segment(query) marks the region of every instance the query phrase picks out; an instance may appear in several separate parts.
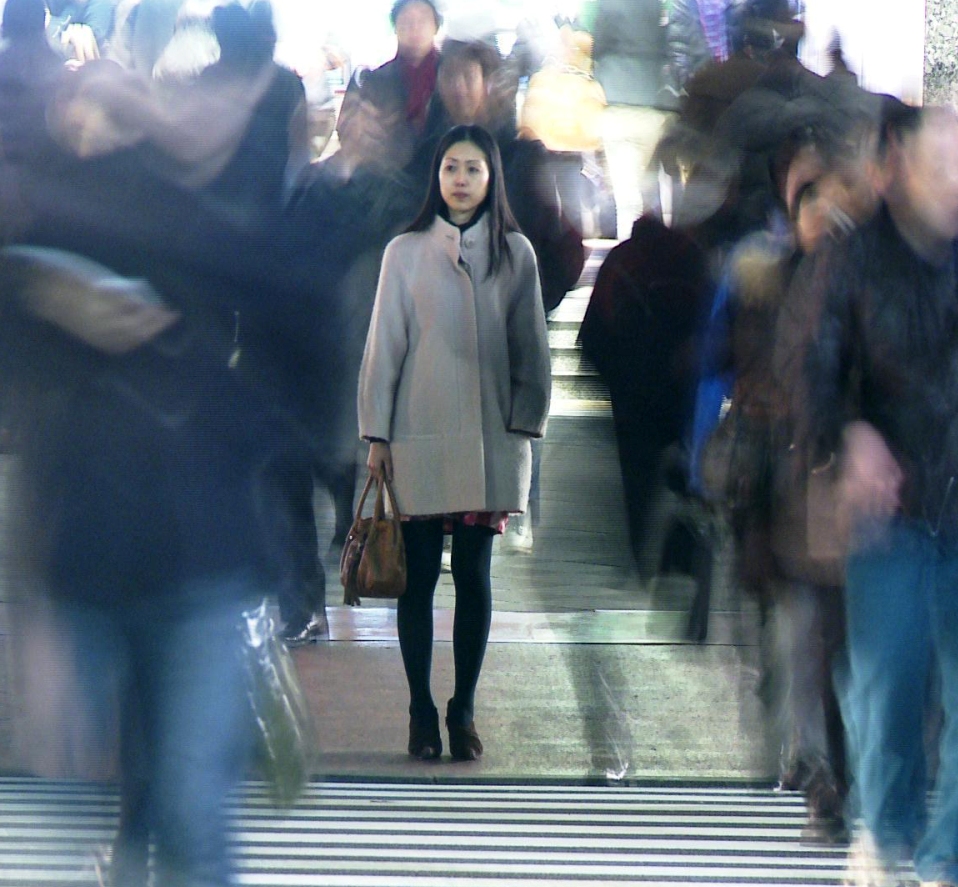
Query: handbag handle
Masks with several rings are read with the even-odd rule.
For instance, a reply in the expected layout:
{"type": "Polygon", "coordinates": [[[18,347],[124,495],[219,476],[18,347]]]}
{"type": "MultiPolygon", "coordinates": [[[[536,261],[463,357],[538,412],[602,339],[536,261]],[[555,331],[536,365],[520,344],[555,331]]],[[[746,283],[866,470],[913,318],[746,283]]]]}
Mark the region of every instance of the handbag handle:
{"type": "Polygon", "coordinates": [[[383,479],[377,483],[377,493],[374,508],[374,520],[383,520],[385,517],[385,499],[388,495],[389,504],[393,519],[397,521],[400,519],[400,513],[392,486],[390,481],[383,474],[383,479]]]}
{"type": "Polygon", "coordinates": [[[361,519],[365,502],[374,482],[374,476],[370,473],[368,476],[357,505],[355,516],[355,522],[357,522],[361,519]]]}
{"type": "Polygon", "coordinates": [[[371,472],[367,478],[358,503],[355,517],[357,521],[361,518],[367,497],[374,483],[376,484],[376,496],[373,513],[374,519],[380,520],[385,517],[384,487],[389,501],[390,508],[394,519],[399,520],[400,514],[395,494],[390,481],[384,475],[382,481],[377,482],[371,472]]]}

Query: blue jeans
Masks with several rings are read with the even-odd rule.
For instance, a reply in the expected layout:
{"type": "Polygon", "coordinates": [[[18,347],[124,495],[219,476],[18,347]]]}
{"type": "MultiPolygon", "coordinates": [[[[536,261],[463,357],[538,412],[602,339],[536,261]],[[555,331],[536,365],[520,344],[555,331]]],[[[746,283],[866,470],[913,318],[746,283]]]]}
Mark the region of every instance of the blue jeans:
{"type": "Polygon", "coordinates": [[[913,856],[920,879],[958,881],[958,546],[943,544],[918,523],[898,519],[848,559],[846,582],[848,665],[845,710],[862,820],[888,858],[913,856]],[[940,741],[940,761],[936,785],[941,799],[929,815],[925,805],[928,783],[923,730],[934,663],[940,668],[942,702],[946,725],[940,741]]]}
{"type": "Polygon", "coordinates": [[[119,887],[144,884],[149,845],[155,845],[156,887],[223,887],[231,882],[224,806],[228,794],[245,775],[252,745],[253,727],[240,653],[239,615],[247,605],[247,593],[255,590],[247,575],[241,574],[209,580],[189,590],[190,605],[180,607],[161,596],[110,608],[73,608],[81,676],[94,709],[108,714],[116,701],[110,694],[119,693],[121,745],[121,815],[110,882],[119,887]],[[203,600],[205,589],[216,603],[198,610],[195,602],[203,600]]]}

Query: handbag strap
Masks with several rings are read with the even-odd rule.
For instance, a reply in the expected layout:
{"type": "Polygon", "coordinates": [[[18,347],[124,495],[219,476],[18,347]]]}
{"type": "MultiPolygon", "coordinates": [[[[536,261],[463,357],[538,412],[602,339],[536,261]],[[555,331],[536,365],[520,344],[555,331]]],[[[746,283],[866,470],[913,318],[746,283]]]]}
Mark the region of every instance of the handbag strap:
{"type": "Polygon", "coordinates": [[[397,521],[401,518],[394,491],[391,482],[383,475],[382,479],[376,482],[377,490],[373,514],[374,520],[379,521],[385,519],[386,496],[388,497],[389,505],[392,518],[397,521]]]}
{"type": "Polygon", "coordinates": [[[376,487],[376,495],[373,512],[374,520],[382,520],[385,516],[385,497],[388,496],[390,510],[394,519],[398,521],[401,515],[398,506],[396,497],[390,481],[384,475],[382,481],[377,481],[370,472],[365,483],[356,508],[355,520],[359,521],[362,517],[363,511],[368,495],[375,483],[376,487]]]}
{"type": "Polygon", "coordinates": [[[384,473],[382,478],[376,481],[376,495],[373,513],[373,519],[377,522],[382,520],[385,514],[383,497],[384,497],[383,489],[386,482],[384,473]]]}
{"type": "Polygon", "coordinates": [[[397,501],[391,482],[386,478],[384,483],[385,489],[389,499],[390,507],[393,518],[397,521],[401,519],[401,513],[399,509],[397,501]]]}
{"type": "Polygon", "coordinates": [[[375,480],[371,472],[368,476],[360,497],[356,510],[355,519],[358,522],[362,517],[363,509],[368,495],[375,480]]]}

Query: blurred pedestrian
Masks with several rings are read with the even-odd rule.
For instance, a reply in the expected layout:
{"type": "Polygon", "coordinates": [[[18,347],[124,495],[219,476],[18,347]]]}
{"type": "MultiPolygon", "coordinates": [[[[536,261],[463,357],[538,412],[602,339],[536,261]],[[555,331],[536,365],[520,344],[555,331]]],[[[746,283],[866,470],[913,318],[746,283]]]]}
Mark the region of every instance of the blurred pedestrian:
{"type": "Polygon", "coordinates": [[[314,443],[312,450],[313,470],[318,482],[330,495],[336,516],[327,560],[337,562],[353,521],[359,459],[356,393],[360,366],[385,246],[414,219],[422,197],[411,176],[392,163],[390,143],[382,137],[380,110],[369,92],[354,100],[348,119],[340,119],[340,148],[326,159],[311,165],[291,197],[287,211],[287,223],[296,258],[306,277],[317,282],[316,313],[323,323],[335,326],[345,359],[338,386],[326,374],[314,377],[301,366],[290,382],[300,394],[304,427],[314,443]]]}
{"type": "MultiPolygon", "coordinates": [[[[299,75],[274,61],[276,35],[271,4],[257,0],[247,7],[235,1],[213,9],[212,26],[220,48],[220,58],[199,75],[199,81],[209,88],[255,80],[265,68],[274,71],[270,86],[253,108],[249,123],[227,165],[201,190],[205,201],[232,223],[264,237],[272,236],[284,226],[287,195],[308,158],[305,89],[299,75]]],[[[308,433],[292,435],[270,465],[271,481],[285,495],[289,508],[289,569],[278,586],[282,638],[290,645],[309,644],[328,634],[325,571],[319,555],[313,495],[313,451],[308,433]]],[[[276,360],[272,325],[260,326],[255,316],[236,315],[238,367],[247,375],[272,375],[271,385],[288,389],[287,400],[299,402],[298,392],[322,358],[318,355],[312,360],[298,352],[287,367],[276,360]]],[[[328,291],[317,283],[302,295],[315,306],[321,301],[314,293],[328,291]]],[[[300,410],[299,423],[306,419],[300,410]]]]}
{"type": "Polygon", "coordinates": [[[305,88],[297,73],[273,61],[277,37],[270,3],[265,0],[255,0],[247,8],[239,2],[224,4],[213,9],[211,23],[220,50],[219,59],[199,74],[199,80],[214,90],[221,84],[241,84],[245,81],[253,82],[266,68],[273,72],[269,87],[255,105],[242,139],[229,161],[204,188],[207,198],[216,202],[219,211],[233,216],[237,224],[270,228],[280,218],[293,183],[308,162],[305,88]]]}
{"type": "Polygon", "coordinates": [[[53,158],[53,144],[46,127],[45,110],[63,70],[63,59],[50,47],[45,30],[46,7],[44,0],[7,0],[3,8],[0,54],[0,160],[10,163],[43,163],[53,158]]]}
{"type": "MultiPolygon", "coordinates": [[[[85,152],[81,158],[65,152],[61,165],[25,176],[23,191],[29,225],[19,240],[24,249],[3,254],[5,306],[2,351],[5,381],[32,396],[19,398],[16,422],[24,502],[17,541],[57,605],[63,636],[77,645],[79,698],[98,719],[101,735],[117,728],[109,714],[119,702],[121,815],[112,855],[111,883],[118,887],[146,884],[151,845],[157,887],[227,885],[231,880],[224,807],[228,794],[246,773],[253,733],[239,646],[238,621],[243,610],[272,591],[288,546],[275,535],[284,527],[282,501],[265,470],[291,433],[279,396],[242,378],[231,368],[236,310],[271,328],[277,354],[298,338],[295,310],[300,290],[264,241],[222,219],[196,191],[158,170],[159,144],[113,120],[106,139],[92,140],[112,106],[143,119],[168,119],[117,67],[98,61],[83,67],[49,109],[58,133],[85,152]],[[78,137],[74,127],[95,110],[87,132],[78,137]]],[[[202,145],[217,154],[219,127],[208,117],[202,145]]],[[[241,124],[250,109],[230,100],[241,124]]]]}
{"type": "Polygon", "coordinates": [[[390,20],[397,36],[397,52],[395,57],[376,69],[359,71],[351,80],[343,99],[340,120],[348,119],[352,112],[352,104],[362,90],[372,95],[381,115],[381,124],[385,130],[385,139],[391,146],[391,157],[398,167],[404,167],[412,157],[415,147],[425,128],[428,103],[435,89],[438,64],[437,35],[443,19],[434,0],[395,0],[390,12],[390,20]]]}
{"type": "Polygon", "coordinates": [[[593,59],[595,77],[604,89],[608,105],[604,113],[603,142],[616,204],[617,236],[622,241],[629,237],[635,220],[644,209],[643,195],[657,192],[658,170],[650,167],[655,149],[678,104],[678,96],[667,88],[667,19],[663,18],[663,4],[658,0],[598,0],[594,31],[593,59]]]}
{"type": "Polygon", "coordinates": [[[633,224],[631,237],[611,250],[599,270],[580,332],[583,352],[592,361],[609,390],[627,515],[630,549],[643,580],[651,577],[657,571],[659,552],[654,550],[653,507],[666,449],[681,442],[691,414],[696,375],[700,322],[713,288],[707,254],[685,231],[669,227],[652,214],[645,214],[633,224]]]}
{"type": "Polygon", "coordinates": [[[796,379],[807,349],[807,317],[814,316],[817,306],[807,284],[818,252],[868,218],[876,201],[859,197],[868,187],[865,151],[859,149],[856,134],[817,129],[811,117],[777,151],[775,182],[788,222],[788,238],[754,237],[736,253],[732,273],[736,282],[732,302],[732,356],[735,378],[732,401],[739,425],[761,442],[748,495],[736,502],[733,518],[738,544],[738,572],[768,606],[769,666],[765,682],[766,700],[774,714],[781,746],[780,787],[805,792],[808,812],[805,840],[832,844],[846,840],[845,805],[847,790],[845,731],[834,687],[834,664],[844,650],[843,575],[837,559],[821,557],[809,540],[809,521],[823,519],[810,513],[809,467],[791,446],[803,388],[796,379]],[[793,373],[780,375],[780,361],[791,365],[793,373]]]}
{"type": "Polygon", "coordinates": [[[438,717],[430,686],[433,633],[432,601],[439,576],[444,532],[452,533],[452,573],[456,591],[454,631],[455,689],[446,711],[450,753],[455,760],[478,760],[484,749],[474,723],[474,698],[493,612],[490,573],[493,536],[502,529],[508,514],[526,510],[531,468],[530,440],[544,434],[551,384],[546,328],[534,251],[513,220],[505,193],[498,147],[489,132],[474,125],[453,127],[440,142],[435,155],[427,200],[408,232],[392,241],[386,251],[360,375],[359,414],[361,436],[370,442],[368,464],[373,475],[391,477],[402,514],[408,573],[407,589],[398,602],[399,641],[410,692],[409,754],[423,760],[438,758],[443,750],[438,717]]]}
{"type": "Polygon", "coordinates": [[[914,108],[889,99],[879,140],[882,204],[876,216],[826,256],[814,282],[821,288],[823,309],[807,362],[809,457],[815,466],[837,465],[836,512],[847,542],[845,601],[849,657],[843,699],[852,752],[854,787],[862,825],[849,861],[848,883],[867,885],[899,884],[903,866],[913,860],[919,879],[928,884],[958,884],[958,845],[954,824],[958,811],[958,735],[954,730],[958,692],[958,600],[954,593],[958,572],[958,502],[954,490],[958,466],[958,318],[956,257],[958,248],[958,122],[952,109],[914,108]],[[927,807],[928,773],[923,730],[933,667],[941,677],[935,699],[943,706],[946,726],[938,745],[937,801],[927,807]]]}

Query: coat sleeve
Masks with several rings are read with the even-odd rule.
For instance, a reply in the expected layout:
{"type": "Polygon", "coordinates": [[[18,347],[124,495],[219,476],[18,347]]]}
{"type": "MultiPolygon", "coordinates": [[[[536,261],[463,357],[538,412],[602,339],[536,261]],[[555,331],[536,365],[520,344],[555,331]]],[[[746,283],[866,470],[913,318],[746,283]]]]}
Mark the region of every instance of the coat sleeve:
{"type": "Polygon", "coordinates": [[[387,248],[383,258],[378,286],[360,370],[358,397],[358,411],[360,438],[391,441],[393,412],[396,392],[408,347],[408,331],[401,259],[397,254],[394,240],[387,248]]]}
{"type": "Polygon", "coordinates": [[[538,272],[534,253],[526,237],[509,238],[513,253],[514,288],[507,325],[512,403],[509,430],[538,438],[544,435],[551,395],[551,369],[546,321],[541,296],[538,272]]]}
{"type": "MultiPolygon", "coordinates": [[[[792,373],[802,373],[797,382],[791,384],[793,400],[790,406],[797,425],[796,438],[811,465],[823,464],[840,448],[842,431],[846,423],[860,417],[858,406],[860,373],[856,368],[859,361],[850,333],[854,325],[854,294],[857,289],[855,260],[864,258],[845,256],[843,246],[835,245],[818,257],[808,277],[803,280],[804,296],[808,303],[806,323],[810,326],[807,347],[799,351],[791,362],[792,373]]],[[[781,375],[790,368],[780,358],[775,368],[781,375]]]]}

